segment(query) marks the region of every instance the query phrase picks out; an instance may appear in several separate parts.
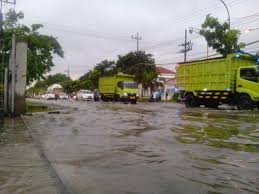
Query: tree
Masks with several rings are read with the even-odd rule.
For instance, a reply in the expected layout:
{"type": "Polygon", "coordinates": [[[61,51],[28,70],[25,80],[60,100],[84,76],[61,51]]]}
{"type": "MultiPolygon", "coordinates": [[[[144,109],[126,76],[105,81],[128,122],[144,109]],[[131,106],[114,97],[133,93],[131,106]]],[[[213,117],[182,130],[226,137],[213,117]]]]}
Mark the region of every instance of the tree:
{"type": "Polygon", "coordinates": [[[93,90],[97,88],[98,88],[99,78],[102,76],[111,76],[117,73],[116,66],[115,62],[113,61],[104,60],[96,65],[93,70],[91,70],[87,73],[78,79],[81,80],[83,88],[93,90]]]}
{"type": "Polygon", "coordinates": [[[206,41],[208,42],[208,46],[211,47],[224,56],[233,53],[234,50],[238,50],[244,46],[244,44],[242,43],[238,43],[238,40],[241,34],[239,30],[233,29],[229,30],[229,24],[225,22],[222,25],[218,20],[218,19],[211,16],[212,15],[207,15],[206,19],[202,25],[202,29],[200,30],[200,34],[205,37],[206,41]]]}
{"type": "Polygon", "coordinates": [[[82,82],[79,80],[77,80],[73,81],[72,80],[64,82],[62,86],[64,91],[65,92],[71,94],[69,93],[80,91],[78,90],[82,89],[82,82]]]}
{"type": "Polygon", "coordinates": [[[62,84],[67,81],[71,81],[71,80],[66,74],[56,73],[58,74],[50,75],[46,78],[48,79],[43,80],[45,81],[45,85],[49,86],[56,83],[63,85],[62,84]]]}
{"type": "Polygon", "coordinates": [[[81,77],[76,81],[69,81],[64,83],[63,87],[65,91],[69,93],[78,91],[80,89],[88,89],[93,90],[98,88],[99,80],[100,76],[112,76],[120,72],[134,75],[137,82],[142,83],[144,88],[153,87],[153,81],[157,74],[154,63],[154,60],[151,54],[147,54],[142,51],[138,52],[132,52],[127,54],[123,56],[118,56],[118,60],[117,62],[105,60],[97,64],[93,69],[89,71],[81,77]]]}
{"type": "Polygon", "coordinates": [[[55,37],[51,36],[45,35],[40,34],[39,30],[44,26],[40,24],[34,24],[29,27],[19,23],[19,20],[24,18],[24,14],[21,12],[17,13],[13,10],[9,10],[9,12],[5,15],[6,17],[4,24],[4,30],[1,34],[1,36],[4,36],[4,61],[1,61],[1,64],[7,65],[10,53],[11,46],[11,42],[12,34],[16,34],[16,41],[26,41],[28,44],[28,58],[27,85],[35,80],[39,80],[43,78],[46,73],[50,72],[54,64],[53,59],[54,55],[59,55],[57,56],[64,57],[64,53],[61,46],[55,37]]]}
{"type": "Polygon", "coordinates": [[[137,82],[142,84],[144,88],[147,88],[152,86],[152,81],[156,78],[157,74],[155,66],[155,62],[153,57],[151,54],[147,54],[143,51],[139,51],[137,52],[131,52],[123,56],[119,55],[118,58],[116,65],[118,72],[121,72],[134,75],[137,82]]]}
{"type": "Polygon", "coordinates": [[[100,63],[96,65],[94,69],[100,73],[100,76],[108,76],[113,75],[117,73],[117,69],[116,64],[114,61],[103,60],[105,61],[103,61],[100,63]]]}

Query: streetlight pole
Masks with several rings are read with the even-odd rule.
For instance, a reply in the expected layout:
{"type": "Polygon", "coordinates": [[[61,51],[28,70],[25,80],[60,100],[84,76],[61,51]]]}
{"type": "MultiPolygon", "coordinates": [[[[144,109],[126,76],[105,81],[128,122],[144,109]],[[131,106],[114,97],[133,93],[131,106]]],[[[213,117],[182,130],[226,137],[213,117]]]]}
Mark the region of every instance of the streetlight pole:
{"type": "Polygon", "coordinates": [[[220,0],[223,5],[224,5],[226,9],[228,14],[228,18],[229,30],[231,29],[231,24],[230,17],[230,13],[228,8],[226,4],[223,0],[220,0]]]}

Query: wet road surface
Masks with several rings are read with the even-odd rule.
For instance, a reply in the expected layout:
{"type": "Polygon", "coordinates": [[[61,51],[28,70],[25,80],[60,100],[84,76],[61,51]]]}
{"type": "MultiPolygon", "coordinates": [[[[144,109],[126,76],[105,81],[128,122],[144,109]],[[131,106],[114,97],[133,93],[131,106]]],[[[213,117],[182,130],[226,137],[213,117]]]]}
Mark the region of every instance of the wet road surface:
{"type": "Polygon", "coordinates": [[[259,193],[259,111],[253,111],[213,110],[204,108],[198,109],[187,109],[182,105],[170,103],[140,103],[136,105],[131,105],[96,102],[56,101],[44,101],[48,104],[63,105],[71,108],[59,114],[36,113],[33,117],[25,117],[26,124],[30,128],[33,137],[40,147],[65,186],[69,193],[112,194],[185,194],[202,193],[207,194],[234,193],[259,193]]]}
{"type": "Polygon", "coordinates": [[[40,152],[38,147],[33,143],[32,139],[21,118],[4,118],[6,119],[0,118],[0,194],[12,194],[16,193],[23,194],[33,193],[42,194],[50,193],[54,194],[65,193],[66,191],[58,177],[55,175],[55,171],[51,167],[46,160],[43,159],[40,152]]]}

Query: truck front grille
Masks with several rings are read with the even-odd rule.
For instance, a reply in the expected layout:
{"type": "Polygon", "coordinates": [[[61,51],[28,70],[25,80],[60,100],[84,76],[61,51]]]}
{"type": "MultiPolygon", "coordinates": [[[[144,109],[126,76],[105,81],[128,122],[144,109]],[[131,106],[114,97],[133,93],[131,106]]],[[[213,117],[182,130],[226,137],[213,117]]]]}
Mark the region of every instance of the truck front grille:
{"type": "Polygon", "coordinates": [[[131,97],[136,97],[136,94],[130,93],[128,93],[128,96],[131,97]]]}

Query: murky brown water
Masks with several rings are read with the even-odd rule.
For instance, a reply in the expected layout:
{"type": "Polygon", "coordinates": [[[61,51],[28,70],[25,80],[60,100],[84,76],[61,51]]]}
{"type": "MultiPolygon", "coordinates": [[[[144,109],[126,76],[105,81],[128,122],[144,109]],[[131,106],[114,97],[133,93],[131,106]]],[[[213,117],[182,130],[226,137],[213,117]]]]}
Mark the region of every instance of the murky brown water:
{"type": "Polygon", "coordinates": [[[32,130],[34,139],[38,142],[43,151],[67,189],[72,193],[111,194],[173,194],[182,193],[186,194],[201,193],[211,194],[228,193],[259,193],[259,112],[243,112],[228,110],[186,109],[182,105],[166,103],[164,104],[152,103],[132,105],[105,103],[53,101],[52,103],[69,106],[78,110],[67,111],[66,114],[50,115],[43,113],[37,114],[32,117],[27,117],[26,121],[32,130]]]}

